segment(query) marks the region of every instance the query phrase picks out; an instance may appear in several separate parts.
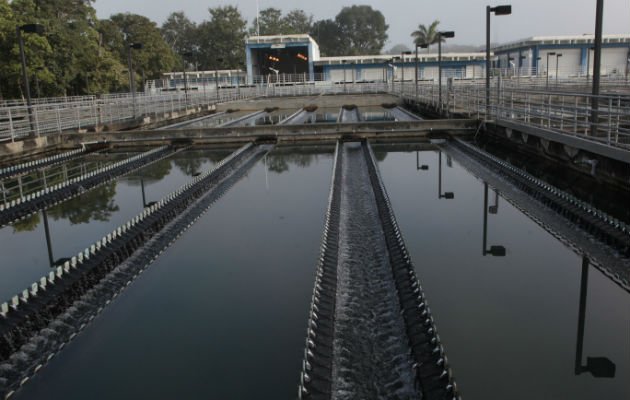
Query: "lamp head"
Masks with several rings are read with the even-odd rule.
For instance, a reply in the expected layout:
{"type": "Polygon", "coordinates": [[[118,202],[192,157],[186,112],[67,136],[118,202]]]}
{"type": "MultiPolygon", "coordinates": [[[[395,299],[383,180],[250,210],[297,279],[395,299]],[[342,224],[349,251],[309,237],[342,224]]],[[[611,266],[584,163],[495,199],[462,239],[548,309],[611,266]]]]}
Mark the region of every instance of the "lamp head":
{"type": "Polygon", "coordinates": [[[438,34],[443,38],[454,38],[455,36],[455,32],[453,31],[443,31],[438,34]]]}
{"type": "Polygon", "coordinates": [[[610,360],[604,357],[587,357],[587,364],[586,368],[594,377],[599,378],[614,378],[616,371],[616,365],[610,360]]]}
{"type": "Polygon", "coordinates": [[[503,246],[498,245],[495,245],[491,246],[488,252],[490,254],[495,257],[502,257],[506,256],[506,248],[503,246]]]}
{"type": "Polygon", "coordinates": [[[501,6],[492,7],[490,10],[496,15],[509,15],[512,13],[512,9],[511,5],[499,5],[501,6]]]}
{"type": "Polygon", "coordinates": [[[43,35],[45,32],[45,28],[43,25],[39,24],[26,24],[19,27],[20,30],[26,33],[34,33],[39,35],[43,35]]]}

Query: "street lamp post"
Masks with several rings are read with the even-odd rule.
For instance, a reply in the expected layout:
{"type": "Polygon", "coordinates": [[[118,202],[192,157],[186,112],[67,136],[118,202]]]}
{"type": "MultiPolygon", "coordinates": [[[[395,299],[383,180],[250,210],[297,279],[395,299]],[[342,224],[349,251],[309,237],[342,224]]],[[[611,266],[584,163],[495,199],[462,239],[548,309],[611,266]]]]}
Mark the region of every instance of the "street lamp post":
{"type": "Polygon", "coordinates": [[[347,93],[346,84],[346,60],[342,60],[343,68],[343,83],[344,93],[347,93]]]}
{"type": "MultiPolygon", "coordinates": [[[[215,80],[216,92],[217,102],[219,102],[219,78],[218,73],[219,63],[220,65],[223,61],[223,58],[216,58],[215,69],[215,80]]],[[[277,77],[277,72],[276,75],[277,77]]]]}
{"type": "Polygon", "coordinates": [[[490,24],[492,12],[497,16],[506,15],[510,15],[512,10],[511,9],[511,5],[503,5],[494,7],[487,6],[486,11],[486,120],[490,114],[490,81],[491,59],[490,53],[491,23],[490,24]]]}
{"type": "Polygon", "coordinates": [[[521,71],[523,63],[524,60],[528,58],[526,57],[528,56],[520,55],[517,67],[517,86],[520,86],[520,79],[521,71]]]}
{"type": "MultiPolygon", "coordinates": [[[[24,41],[22,36],[22,32],[29,33],[34,33],[42,36],[45,32],[44,26],[39,24],[27,24],[25,25],[17,26],[16,30],[19,46],[21,62],[21,68],[27,102],[27,108],[31,131],[36,131],[32,113],[32,105],[29,82],[26,64],[26,58],[24,48],[24,41]]],[[[39,136],[39,132],[36,132],[37,136],[39,136]]]]}
{"type": "Polygon", "coordinates": [[[401,52],[401,67],[402,71],[401,72],[402,76],[401,81],[401,96],[403,95],[403,91],[404,87],[403,88],[404,80],[404,66],[405,60],[404,56],[406,55],[410,55],[411,53],[411,51],[405,51],[401,52]]]}
{"type": "Polygon", "coordinates": [[[190,52],[185,52],[182,54],[183,62],[183,70],[184,84],[185,100],[185,104],[187,108],[189,99],[188,94],[188,89],[187,68],[187,58],[193,57],[193,52],[188,51],[190,52]]]}
{"type": "Polygon", "coordinates": [[[417,102],[418,100],[418,90],[419,70],[419,65],[418,48],[428,48],[428,44],[419,44],[421,45],[416,44],[415,47],[415,97],[417,102]]]}
{"type": "Polygon", "coordinates": [[[557,54],[554,52],[548,52],[546,56],[546,64],[545,68],[546,76],[546,88],[548,91],[549,83],[549,58],[550,56],[554,56],[557,54]]]}
{"type": "Polygon", "coordinates": [[[595,137],[597,133],[598,111],[599,105],[597,99],[600,93],[601,63],[601,56],[603,32],[603,12],[604,4],[603,0],[597,0],[596,9],[596,18],[594,44],[594,64],[592,90],[593,100],[591,104],[591,134],[595,137]]]}
{"type": "Polygon", "coordinates": [[[557,55],[556,53],[556,64],[555,81],[556,87],[558,86],[558,82],[559,58],[562,57],[562,53],[558,53],[557,55]]]}
{"type": "Polygon", "coordinates": [[[437,33],[438,39],[438,87],[439,85],[438,92],[438,103],[440,112],[442,109],[442,51],[442,47],[441,43],[443,38],[451,38],[455,37],[455,33],[452,31],[441,31],[437,33]]]}
{"type": "Polygon", "coordinates": [[[128,45],[128,60],[129,80],[130,90],[132,95],[132,99],[133,117],[136,118],[136,99],[135,78],[133,69],[132,54],[132,50],[139,50],[143,48],[143,43],[132,43],[128,45]]]}

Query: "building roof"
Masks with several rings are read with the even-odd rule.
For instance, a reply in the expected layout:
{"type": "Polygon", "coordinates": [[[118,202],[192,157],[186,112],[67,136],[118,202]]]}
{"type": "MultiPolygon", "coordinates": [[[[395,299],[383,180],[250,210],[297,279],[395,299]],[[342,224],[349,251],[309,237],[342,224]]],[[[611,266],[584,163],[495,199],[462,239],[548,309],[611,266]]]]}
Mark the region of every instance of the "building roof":
{"type": "MultiPolygon", "coordinates": [[[[348,56],[322,57],[315,63],[318,65],[338,65],[346,63],[351,64],[367,64],[382,63],[395,57],[400,62],[400,55],[382,54],[380,55],[348,56]]],[[[466,61],[485,60],[485,52],[464,53],[452,52],[442,53],[442,61],[466,61]]],[[[418,56],[419,61],[424,62],[437,61],[438,57],[438,53],[420,53],[418,56]]],[[[415,54],[404,55],[405,62],[413,62],[415,59],[415,54]]]]}
{"type": "MultiPolygon", "coordinates": [[[[549,36],[536,36],[518,40],[513,42],[502,44],[493,48],[494,51],[502,51],[525,47],[529,47],[539,45],[577,45],[593,43],[594,41],[594,34],[584,34],[582,35],[571,35],[549,36]]],[[[603,44],[620,43],[630,43],[630,34],[610,34],[608,35],[603,35],[603,44]]]]}
{"type": "Polygon", "coordinates": [[[246,39],[246,44],[265,44],[288,43],[296,43],[311,42],[316,43],[310,35],[306,34],[294,34],[292,35],[275,35],[255,36],[251,36],[246,39]]]}

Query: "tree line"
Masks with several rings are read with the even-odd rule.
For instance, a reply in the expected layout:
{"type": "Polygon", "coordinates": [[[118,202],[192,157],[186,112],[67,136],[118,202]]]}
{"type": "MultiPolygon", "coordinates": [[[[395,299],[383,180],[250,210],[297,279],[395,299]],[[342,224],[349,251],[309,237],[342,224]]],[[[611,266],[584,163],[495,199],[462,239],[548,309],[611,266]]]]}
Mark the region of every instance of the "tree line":
{"type": "Polygon", "coordinates": [[[36,97],[66,96],[105,93],[128,90],[128,73],[127,60],[130,43],[142,43],[144,48],[130,51],[138,83],[146,79],[159,79],[162,73],[190,68],[202,70],[243,68],[245,38],[251,35],[270,35],[308,33],[319,43],[322,56],[377,54],[381,52],[387,39],[388,26],[382,13],[368,6],[358,5],[342,8],[335,18],[316,21],[302,10],[293,10],[286,13],[274,8],[263,9],[249,25],[237,7],[225,6],[209,8],[207,18],[200,23],[193,22],[182,11],[171,13],[161,26],[142,15],[126,13],[115,14],[106,19],[98,19],[93,5],[94,0],[0,0],[0,98],[24,98],[19,49],[16,32],[16,26],[35,23],[45,26],[45,34],[23,33],[32,95],[36,97]]]}

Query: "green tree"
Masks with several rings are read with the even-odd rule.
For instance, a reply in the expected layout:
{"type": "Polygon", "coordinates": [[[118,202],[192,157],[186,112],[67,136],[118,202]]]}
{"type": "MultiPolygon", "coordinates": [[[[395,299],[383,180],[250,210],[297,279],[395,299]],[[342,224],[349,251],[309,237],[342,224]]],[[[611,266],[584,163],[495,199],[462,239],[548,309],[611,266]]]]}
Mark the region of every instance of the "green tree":
{"type": "MultiPolygon", "coordinates": [[[[429,47],[427,50],[430,51],[430,46],[430,45],[438,43],[440,39],[439,40],[438,30],[439,20],[434,20],[428,27],[422,24],[418,25],[418,30],[414,31],[411,35],[414,39],[415,45],[420,45],[427,44],[429,47]]],[[[444,41],[444,39],[441,40],[444,41]]]]}
{"type": "Polygon", "coordinates": [[[344,55],[345,51],[345,44],[342,39],[340,26],[333,20],[327,19],[315,22],[311,27],[310,34],[317,42],[322,56],[330,57],[344,55]]]}
{"type": "Polygon", "coordinates": [[[199,46],[197,35],[198,31],[196,23],[191,20],[181,11],[171,13],[164,23],[162,25],[161,32],[166,42],[176,54],[181,55],[187,52],[191,52],[199,46]]]}
{"type": "Polygon", "coordinates": [[[344,7],[336,17],[335,20],[340,29],[341,35],[347,44],[345,51],[346,55],[358,55],[379,54],[381,51],[388,37],[387,32],[388,26],[383,15],[380,11],[372,9],[372,7],[365,5],[355,5],[348,7],[344,7]]]}
{"type": "Polygon", "coordinates": [[[246,29],[247,23],[237,8],[233,6],[224,6],[209,9],[211,19],[201,23],[198,30],[199,50],[198,58],[202,69],[227,68],[239,68],[244,60],[244,42],[247,35],[246,29]],[[222,59],[222,62],[218,63],[217,59],[222,59]]]}
{"type": "Polygon", "coordinates": [[[289,12],[283,19],[282,27],[284,28],[283,34],[305,34],[310,32],[313,24],[313,17],[306,14],[303,10],[296,9],[289,12]]]}
{"type": "Polygon", "coordinates": [[[178,60],[176,55],[164,39],[156,23],[141,15],[126,13],[124,14],[116,14],[110,17],[109,21],[103,21],[100,25],[100,31],[103,36],[103,41],[123,65],[127,65],[128,50],[131,43],[140,43],[144,46],[142,50],[132,50],[132,57],[134,70],[139,77],[143,76],[147,79],[158,79],[163,72],[172,71],[176,65],[178,60]]]}
{"type": "Polygon", "coordinates": [[[250,29],[250,34],[255,35],[258,27],[260,30],[259,35],[279,35],[286,31],[284,24],[284,20],[282,17],[282,10],[271,7],[260,11],[259,17],[255,18],[250,29]]]}

